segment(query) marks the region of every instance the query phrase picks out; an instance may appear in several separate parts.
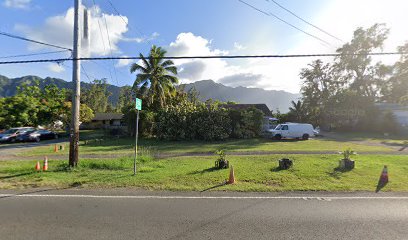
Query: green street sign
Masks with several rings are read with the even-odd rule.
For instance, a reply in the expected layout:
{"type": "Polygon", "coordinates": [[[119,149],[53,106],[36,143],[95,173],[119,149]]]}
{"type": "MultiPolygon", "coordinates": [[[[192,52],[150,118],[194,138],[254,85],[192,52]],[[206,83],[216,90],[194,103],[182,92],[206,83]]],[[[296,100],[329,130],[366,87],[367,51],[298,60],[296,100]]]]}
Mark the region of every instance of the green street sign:
{"type": "Polygon", "coordinates": [[[136,99],[136,109],[138,110],[142,110],[142,100],[137,98],[136,99]]]}

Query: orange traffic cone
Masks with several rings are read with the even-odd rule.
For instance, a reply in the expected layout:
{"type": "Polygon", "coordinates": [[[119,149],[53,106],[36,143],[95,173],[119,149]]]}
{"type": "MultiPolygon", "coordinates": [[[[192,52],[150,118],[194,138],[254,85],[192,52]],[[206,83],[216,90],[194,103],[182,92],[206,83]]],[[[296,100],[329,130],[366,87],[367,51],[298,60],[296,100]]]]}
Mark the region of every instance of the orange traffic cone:
{"type": "Polygon", "coordinates": [[[40,163],[38,160],[35,166],[35,170],[38,171],[40,171],[41,167],[40,169],[40,163]]]}
{"type": "Polygon", "coordinates": [[[58,149],[56,143],[54,147],[54,152],[58,152],[58,149]]]}
{"type": "Polygon", "coordinates": [[[47,171],[48,169],[48,158],[46,157],[44,157],[44,160],[43,171],[47,171]]]}
{"type": "Polygon", "coordinates": [[[381,175],[380,180],[383,184],[388,183],[388,170],[386,165],[385,164],[381,175]]]}
{"type": "Polygon", "coordinates": [[[235,182],[235,178],[233,166],[231,165],[230,169],[230,173],[229,177],[228,184],[234,184],[235,182]]]}

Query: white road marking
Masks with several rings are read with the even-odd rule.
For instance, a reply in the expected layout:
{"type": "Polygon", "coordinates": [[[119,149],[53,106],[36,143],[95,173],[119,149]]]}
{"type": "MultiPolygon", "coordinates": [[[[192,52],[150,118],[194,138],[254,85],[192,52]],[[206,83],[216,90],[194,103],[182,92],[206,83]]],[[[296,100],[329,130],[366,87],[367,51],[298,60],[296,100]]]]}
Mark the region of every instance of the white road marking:
{"type": "Polygon", "coordinates": [[[146,195],[142,196],[132,195],[78,195],[74,194],[70,195],[66,194],[0,194],[0,198],[10,197],[19,198],[84,198],[90,198],[113,199],[256,199],[290,199],[313,200],[324,200],[328,201],[335,200],[357,200],[361,199],[365,200],[368,199],[387,200],[408,200],[408,196],[394,196],[396,197],[388,196],[336,196],[326,196],[322,197],[308,196],[307,197],[301,196],[162,196],[146,195]]]}

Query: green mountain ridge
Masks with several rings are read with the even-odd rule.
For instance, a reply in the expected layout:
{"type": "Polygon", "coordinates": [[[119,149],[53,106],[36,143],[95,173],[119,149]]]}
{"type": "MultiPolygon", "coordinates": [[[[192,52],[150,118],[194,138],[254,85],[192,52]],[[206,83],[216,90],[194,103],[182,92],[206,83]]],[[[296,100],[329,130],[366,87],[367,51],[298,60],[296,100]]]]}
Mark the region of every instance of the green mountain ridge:
{"type": "Polygon", "coordinates": [[[186,92],[195,87],[200,94],[199,98],[203,101],[210,98],[219,100],[224,102],[229,101],[235,101],[239,103],[250,104],[260,104],[264,103],[268,106],[270,110],[276,111],[278,108],[282,113],[287,112],[290,106],[292,100],[297,100],[302,96],[299,94],[295,94],[284,91],[278,90],[266,90],[259,88],[248,88],[240,86],[238,87],[231,87],[215,82],[211,80],[203,80],[192,83],[183,85],[186,92]]]}
{"type": "MultiPolygon", "coordinates": [[[[278,109],[283,112],[287,112],[292,100],[297,100],[300,96],[300,94],[295,94],[283,91],[271,90],[266,90],[258,88],[235,87],[231,87],[209,80],[203,80],[192,83],[180,85],[187,91],[194,87],[200,94],[200,100],[204,101],[210,98],[224,102],[229,101],[235,101],[239,103],[250,104],[254,104],[265,103],[272,111],[278,109]]],[[[49,77],[43,78],[36,76],[25,76],[18,78],[10,78],[0,75],[0,97],[7,97],[15,95],[18,87],[24,83],[31,84],[38,80],[42,89],[47,85],[54,84],[59,88],[64,89],[73,89],[73,83],[62,79],[49,77]]],[[[108,83],[107,90],[112,94],[109,98],[109,102],[115,105],[118,101],[120,93],[121,87],[109,84],[108,83]]],[[[81,82],[81,89],[89,89],[91,85],[90,83],[81,82]]]]}
{"type": "MultiPolygon", "coordinates": [[[[34,84],[35,81],[39,81],[40,85],[40,88],[44,88],[46,86],[51,84],[55,84],[58,88],[63,89],[73,89],[73,82],[68,82],[62,79],[56,78],[47,77],[43,79],[37,76],[31,76],[31,75],[18,78],[8,78],[4,76],[0,75],[0,97],[7,97],[15,95],[17,91],[17,87],[25,83],[30,85],[34,84]]],[[[109,102],[115,105],[118,101],[120,92],[120,87],[108,84],[107,90],[113,94],[109,98],[109,102]]],[[[81,82],[81,89],[85,90],[90,88],[91,84],[89,83],[81,82]]]]}

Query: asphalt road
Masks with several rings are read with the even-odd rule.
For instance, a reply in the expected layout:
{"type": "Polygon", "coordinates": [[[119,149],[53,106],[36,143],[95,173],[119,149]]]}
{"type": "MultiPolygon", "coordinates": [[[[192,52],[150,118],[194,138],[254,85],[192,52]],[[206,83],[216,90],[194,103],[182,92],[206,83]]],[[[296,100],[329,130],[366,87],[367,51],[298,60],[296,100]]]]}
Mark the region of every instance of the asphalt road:
{"type": "Polygon", "coordinates": [[[0,239],[88,239],[250,239],[408,239],[408,195],[384,194],[346,194],[314,193],[271,194],[207,193],[176,193],[117,191],[56,191],[34,192],[16,196],[14,192],[0,192],[0,239]]]}

